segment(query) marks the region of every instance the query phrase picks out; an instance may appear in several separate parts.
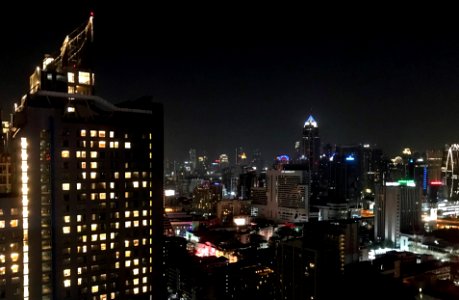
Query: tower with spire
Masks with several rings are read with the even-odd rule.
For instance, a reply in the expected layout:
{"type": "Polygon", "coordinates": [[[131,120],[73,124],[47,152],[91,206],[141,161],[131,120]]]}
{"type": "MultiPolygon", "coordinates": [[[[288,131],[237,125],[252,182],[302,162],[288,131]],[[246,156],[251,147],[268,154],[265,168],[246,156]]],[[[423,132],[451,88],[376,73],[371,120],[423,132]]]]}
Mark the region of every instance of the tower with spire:
{"type": "Polygon", "coordinates": [[[301,147],[301,158],[300,158],[303,162],[308,164],[310,169],[313,173],[317,173],[319,168],[320,152],[320,140],[318,124],[312,115],[309,115],[303,126],[303,131],[301,147]]]}

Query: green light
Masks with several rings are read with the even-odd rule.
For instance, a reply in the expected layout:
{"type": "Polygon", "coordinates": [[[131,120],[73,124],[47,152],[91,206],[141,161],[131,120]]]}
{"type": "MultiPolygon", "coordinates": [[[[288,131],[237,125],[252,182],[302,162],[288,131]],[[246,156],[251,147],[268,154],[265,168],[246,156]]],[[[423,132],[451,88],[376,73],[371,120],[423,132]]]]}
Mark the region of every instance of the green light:
{"type": "Polygon", "coordinates": [[[415,184],[414,180],[400,180],[397,182],[401,185],[408,186],[415,186],[415,184]]]}

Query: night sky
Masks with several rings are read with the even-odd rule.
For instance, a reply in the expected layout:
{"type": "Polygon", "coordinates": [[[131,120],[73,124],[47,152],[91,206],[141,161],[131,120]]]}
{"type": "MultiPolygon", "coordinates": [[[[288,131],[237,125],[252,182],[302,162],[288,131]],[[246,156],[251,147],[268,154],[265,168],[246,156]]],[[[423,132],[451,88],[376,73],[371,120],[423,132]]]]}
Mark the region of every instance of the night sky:
{"type": "MultiPolygon", "coordinates": [[[[370,143],[379,146],[391,157],[407,146],[419,151],[459,142],[459,36],[457,26],[422,17],[410,20],[369,15],[361,20],[348,16],[339,18],[311,10],[294,8],[245,9],[238,7],[148,7],[144,4],[128,8],[126,2],[123,6],[95,7],[96,89],[98,95],[114,103],[148,95],[165,105],[165,143],[166,159],[186,159],[188,149],[206,150],[211,159],[224,152],[232,156],[236,147],[241,146],[250,154],[252,150],[259,149],[267,161],[281,152],[291,154],[295,141],[301,137],[303,123],[311,112],[318,122],[323,143],[340,144],[370,143]]],[[[82,0],[81,7],[69,8],[68,2],[39,6],[22,13],[20,5],[4,15],[0,20],[2,39],[0,54],[0,100],[5,112],[27,91],[29,76],[46,53],[56,53],[66,34],[87,20],[91,5],[82,0]]]]}

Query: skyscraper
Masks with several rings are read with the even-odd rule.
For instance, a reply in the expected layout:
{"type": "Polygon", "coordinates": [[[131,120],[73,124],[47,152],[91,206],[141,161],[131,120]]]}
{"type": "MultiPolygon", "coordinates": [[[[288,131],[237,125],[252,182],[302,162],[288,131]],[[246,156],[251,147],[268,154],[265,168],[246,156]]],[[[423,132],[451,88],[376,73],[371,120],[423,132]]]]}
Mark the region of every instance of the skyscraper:
{"type": "Polygon", "coordinates": [[[302,144],[302,151],[300,159],[305,161],[309,166],[312,173],[317,173],[319,168],[320,150],[321,149],[319,131],[318,124],[311,114],[305,122],[303,127],[302,144]]]}
{"type": "Polygon", "coordinates": [[[148,299],[159,293],[160,283],[161,231],[163,180],[163,114],[161,105],[152,103],[148,97],[115,105],[93,94],[94,90],[94,75],[89,64],[85,63],[92,40],[93,21],[91,17],[88,23],[65,39],[60,53],[56,57],[47,56],[31,77],[30,93],[24,96],[15,109],[12,128],[13,134],[12,147],[16,147],[14,162],[17,173],[16,189],[21,199],[21,213],[19,219],[22,229],[22,243],[18,250],[21,254],[19,259],[23,272],[21,293],[24,299],[148,299]]]}

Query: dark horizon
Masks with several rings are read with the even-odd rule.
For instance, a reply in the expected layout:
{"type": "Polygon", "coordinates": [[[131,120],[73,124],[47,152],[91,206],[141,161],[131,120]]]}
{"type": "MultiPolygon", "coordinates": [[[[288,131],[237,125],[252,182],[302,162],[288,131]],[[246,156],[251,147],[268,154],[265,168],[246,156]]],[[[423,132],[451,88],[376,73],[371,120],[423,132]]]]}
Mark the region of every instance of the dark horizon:
{"type": "MultiPolygon", "coordinates": [[[[95,6],[95,56],[96,94],[114,103],[150,95],[157,101],[164,104],[165,118],[165,158],[179,160],[187,158],[188,149],[206,150],[210,160],[222,153],[232,156],[235,148],[241,146],[250,154],[252,150],[259,149],[266,161],[282,153],[292,154],[295,141],[300,139],[304,122],[311,112],[318,121],[322,143],[345,145],[364,143],[376,144],[390,157],[409,147],[420,152],[459,141],[459,122],[455,122],[459,104],[459,40],[452,30],[440,23],[422,25],[417,22],[390,23],[366,22],[351,24],[340,19],[331,20],[298,13],[271,10],[266,13],[238,12],[216,9],[210,14],[195,8],[191,11],[168,10],[158,7],[107,7],[95,6]]],[[[92,4],[84,1],[81,6],[71,10],[63,5],[41,5],[20,16],[12,16],[1,21],[3,37],[9,44],[1,49],[0,78],[0,97],[4,115],[27,90],[29,76],[45,54],[57,52],[65,36],[88,19],[92,4]]]]}

